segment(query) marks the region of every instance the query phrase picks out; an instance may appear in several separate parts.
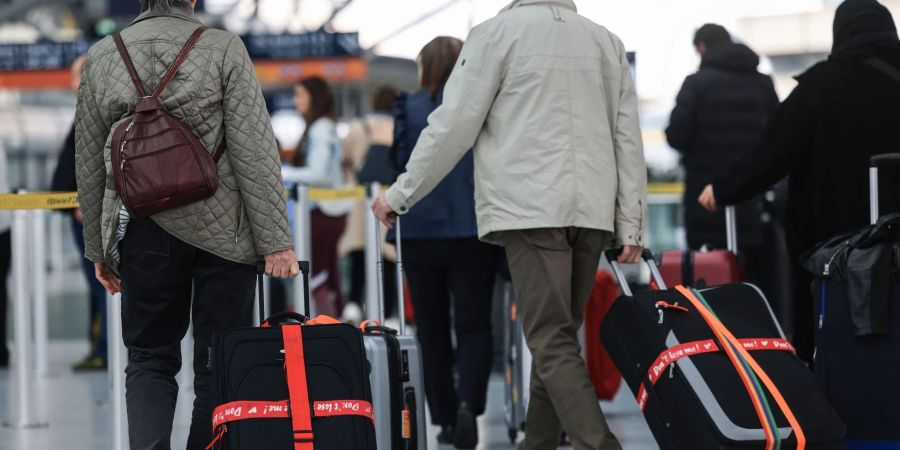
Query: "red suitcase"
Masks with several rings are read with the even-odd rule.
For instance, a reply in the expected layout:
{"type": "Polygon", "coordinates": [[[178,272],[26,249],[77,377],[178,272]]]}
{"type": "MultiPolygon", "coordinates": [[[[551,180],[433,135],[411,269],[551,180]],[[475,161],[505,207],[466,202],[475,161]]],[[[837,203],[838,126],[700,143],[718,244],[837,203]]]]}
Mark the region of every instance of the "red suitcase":
{"type": "Polygon", "coordinates": [[[594,288],[585,311],[584,329],[584,350],[587,369],[594,386],[598,400],[612,400],[619,389],[622,379],[622,375],[601,342],[597,337],[600,333],[600,326],[613,303],[619,297],[620,293],[614,277],[608,272],[602,270],[597,272],[594,288]]]}
{"type": "Polygon", "coordinates": [[[734,206],[729,206],[726,210],[726,222],[728,250],[717,249],[705,251],[678,250],[665,252],[661,255],[659,271],[667,285],[683,285],[698,288],[743,282],[745,277],[744,268],[738,257],[737,237],[735,211],[734,206]]]}

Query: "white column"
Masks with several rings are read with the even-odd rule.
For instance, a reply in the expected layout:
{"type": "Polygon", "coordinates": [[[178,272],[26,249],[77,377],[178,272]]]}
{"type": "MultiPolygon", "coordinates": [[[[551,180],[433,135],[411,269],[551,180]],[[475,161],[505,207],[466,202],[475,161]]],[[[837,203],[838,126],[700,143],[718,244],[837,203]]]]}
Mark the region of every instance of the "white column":
{"type": "Polygon", "coordinates": [[[48,372],[48,324],[46,260],[45,222],[46,212],[42,210],[28,210],[29,228],[28,242],[29,246],[31,288],[32,300],[34,306],[33,317],[34,322],[35,358],[35,369],[38,376],[46,376],[48,372]]]}
{"type": "Polygon", "coordinates": [[[121,304],[122,299],[121,294],[107,296],[107,330],[108,352],[108,369],[110,394],[112,437],[112,450],[129,450],[128,439],[127,416],[125,404],[125,375],[124,371],[127,364],[127,354],[122,337],[121,304]]]}

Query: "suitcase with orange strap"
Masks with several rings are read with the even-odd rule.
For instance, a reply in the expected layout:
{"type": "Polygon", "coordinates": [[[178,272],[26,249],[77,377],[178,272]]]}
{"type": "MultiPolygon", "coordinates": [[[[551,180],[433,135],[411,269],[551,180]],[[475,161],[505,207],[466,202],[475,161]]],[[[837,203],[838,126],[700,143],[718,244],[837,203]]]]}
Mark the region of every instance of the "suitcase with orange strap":
{"type": "MultiPolygon", "coordinates": [[[[218,338],[210,354],[211,378],[211,403],[213,407],[213,441],[209,448],[219,450],[376,450],[372,396],[362,334],[356,327],[322,316],[312,320],[298,313],[288,312],[276,314],[264,321],[262,327],[233,329],[218,338]]],[[[300,262],[305,291],[305,307],[309,311],[308,281],[309,262],[300,262]]],[[[265,317],[262,284],[262,267],[259,271],[259,308],[261,321],[265,317]]]]}
{"type": "Polygon", "coordinates": [[[611,250],[606,255],[625,294],[615,301],[601,327],[602,341],[630,387],[661,449],[665,450],[764,449],[831,450],[844,449],[845,427],[818,388],[810,371],[796,355],[777,322],[763,294],[754,286],[747,284],[729,284],[703,290],[687,289],[681,286],[667,290],[650,252],[642,254],[660,290],[632,293],[616,260],[622,250],[611,250]]]}

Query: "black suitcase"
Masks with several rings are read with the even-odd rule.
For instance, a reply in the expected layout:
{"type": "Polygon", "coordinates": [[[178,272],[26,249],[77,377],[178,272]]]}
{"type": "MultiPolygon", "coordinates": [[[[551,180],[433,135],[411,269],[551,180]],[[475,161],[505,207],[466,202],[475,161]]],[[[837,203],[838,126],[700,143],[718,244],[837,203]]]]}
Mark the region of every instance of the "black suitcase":
{"type": "MultiPolygon", "coordinates": [[[[900,369],[900,279],[896,265],[889,309],[886,313],[890,318],[891,328],[890,333],[856,337],[847,282],[832,280],[827,267],[817,267],[813,273],[817,278],[812,287],[816,325],[814,329],[815,347],[813,366],[816,379],[830,402],[847,425],[848,448],[852,450],[900,450],[900,384],[896,379],[900,369]]],[[[900,160],[900,154],[888,154],[873,158],[869,174],[874,176],[874,182],[870,182],[871,223],[876,223],[880,217],[877,186],[878,162],[897,164],[900,160]]]]}
{"type": "Polygon", "coordinates": [[[606,255],[626,295],[616,300],[601,326],[602,341],[636,397],[657,442],[663,450],[760,449],[843,449],[844,426],[818,389],[811,372],[793,352],[762,293],[750,284],[730,284],[699,291],[666,290],[650,251],[645,251],[643,257],[661,291],[641,291],[632,295],[616,259],[622,250],[612,250],[606,255]],[[797,431],[792,428],[777,399],[778,394],[788,406],[805,438],[805,446],[798,446],[797,431]],[[774,424],[769,441],[762,422],[774,424]],[[761,371],[752,367],[751,357],[757,363],[761,371]]]}
{"type": "MultiPolygon", "coordinates": [[[[362,334],[356,327],[321,318],[312,321],[298,313],[280,313],[271,317],[259,328],[242,328],[229,331],[218,338],[210,352],[211,378],[211,403],[215,409],[213,415],[214,450],[376,450],[368,365],[364,351],[362,334]],[[297,414],[301,409],[290,407],[305,403],[303,414],[297,414]]],[[[304,284],[306,311],[309,311],[308,279],[309,263],[301,262],[301,270],[304,284]]],[[[264,317],[262,271],[260,267],[259,282],[260,319],[264,317]]]]}

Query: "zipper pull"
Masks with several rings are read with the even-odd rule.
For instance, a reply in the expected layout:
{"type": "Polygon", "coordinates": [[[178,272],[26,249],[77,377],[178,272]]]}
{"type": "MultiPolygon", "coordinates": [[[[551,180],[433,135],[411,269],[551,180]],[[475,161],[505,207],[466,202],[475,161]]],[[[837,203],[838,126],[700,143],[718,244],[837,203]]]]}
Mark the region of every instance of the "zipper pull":
{"type": "Polygon", "coordinates": [[[659,317],[658,324],[660,324],[660,325],[664,323],[664,310],[660,308],[659,310],[658,308],[659,317]]]}
{"type": "Polygon", "coordinates": [[[674,377],[674,371],[675,365],[673,362],[670,366],[669,375],[669,379],[673,379],[674,377]]]}

